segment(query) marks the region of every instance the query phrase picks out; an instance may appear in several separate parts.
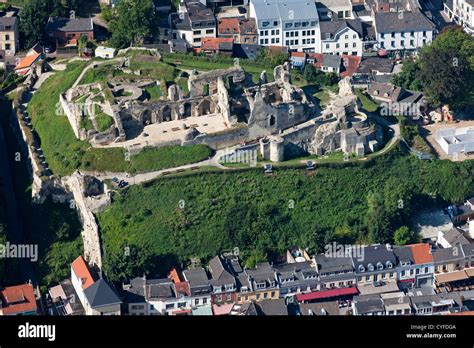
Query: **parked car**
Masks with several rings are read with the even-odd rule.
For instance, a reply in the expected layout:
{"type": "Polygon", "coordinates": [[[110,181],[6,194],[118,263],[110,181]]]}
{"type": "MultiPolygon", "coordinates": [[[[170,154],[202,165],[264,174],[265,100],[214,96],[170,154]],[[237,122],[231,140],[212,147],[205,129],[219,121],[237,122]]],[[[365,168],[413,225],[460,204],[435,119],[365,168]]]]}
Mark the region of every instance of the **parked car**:
{"type": "Polygon", "coordinates": [[[45,45],[44,50],[46,54],[50,54],[55,52],[56,50],[56,45],[53,43],[49,43],[45,45]]]}

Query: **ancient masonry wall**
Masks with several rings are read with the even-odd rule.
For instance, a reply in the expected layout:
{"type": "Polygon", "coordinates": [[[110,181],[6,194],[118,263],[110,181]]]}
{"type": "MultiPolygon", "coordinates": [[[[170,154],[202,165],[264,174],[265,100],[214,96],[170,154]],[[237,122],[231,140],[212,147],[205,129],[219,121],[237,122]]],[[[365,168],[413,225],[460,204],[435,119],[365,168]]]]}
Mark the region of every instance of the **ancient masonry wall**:
{"type": "Polygon", "coordinates": [[[78,213],[83,227],[82,236],[84,247],[84,256],[90,265],[94,266],[101,270],[102,267],[102,256],[99,232],[99,228],[89,203],[88,198],[84,196],[85,189],[84,188],[84,180],[82,176],[77,173],[75,173],[63,180],[64,185],[72,192],[78,213]]]}

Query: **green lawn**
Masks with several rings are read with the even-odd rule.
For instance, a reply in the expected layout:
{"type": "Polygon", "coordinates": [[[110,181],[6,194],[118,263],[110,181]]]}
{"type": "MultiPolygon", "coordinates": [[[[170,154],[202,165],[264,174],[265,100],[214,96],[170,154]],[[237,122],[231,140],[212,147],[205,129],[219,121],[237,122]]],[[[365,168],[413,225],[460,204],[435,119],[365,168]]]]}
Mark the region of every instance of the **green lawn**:
{"type": "Polygon", "coordinates": [[[94,117],[97,123],[99,129],[98,130],[99,132],[103,132],[109,129],[114,123],[113,118],[102,111],[101,107],[99,105],[95,104],[94,105],[94,117]]]}
{"type": "Polygon", "coordinates": [[[147,87],[144,89],[147,99],[152,101],[154,100],[158,100],[161,98],[162,94],[161,87],[158,85],[154,85],[150,87],[147,87]]]}
{"type": "Polygon", "coordinates": [[[363,107],[366,111],[371,112],[375,112],[379,109],[380,105],[374,101],[368,96],[360,89],[355,89],[355,92],[361,101],[363,107]]]}

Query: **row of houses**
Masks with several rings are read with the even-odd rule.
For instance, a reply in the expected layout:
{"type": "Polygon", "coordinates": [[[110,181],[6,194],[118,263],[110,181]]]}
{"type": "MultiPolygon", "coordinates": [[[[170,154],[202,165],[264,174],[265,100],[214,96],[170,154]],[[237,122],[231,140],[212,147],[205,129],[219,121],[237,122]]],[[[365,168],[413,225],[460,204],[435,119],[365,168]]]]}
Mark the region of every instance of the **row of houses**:
{"type": "Polygon", "coordinates": [[[184,40],[193,48],[201,48],[204,39],[213,38],[231,38],[235,44],[257,44],[261,46],[283,46],[292,51],[361,56],[382,49],[389,51],[413,51],[432,41],[437,30],[433,22],[418,8],[412,8],[408,1],[402,12],[393,12],[368,1],[356,5],[347,0],[323,0],[314,2],[303,0],[250,0],[247,12],[237,17],[216,18],[213,11],[207,6],[206,0],[185,0],[180,3],[178,12],[170,15],[169,20],[173,40],[184,40]]]}

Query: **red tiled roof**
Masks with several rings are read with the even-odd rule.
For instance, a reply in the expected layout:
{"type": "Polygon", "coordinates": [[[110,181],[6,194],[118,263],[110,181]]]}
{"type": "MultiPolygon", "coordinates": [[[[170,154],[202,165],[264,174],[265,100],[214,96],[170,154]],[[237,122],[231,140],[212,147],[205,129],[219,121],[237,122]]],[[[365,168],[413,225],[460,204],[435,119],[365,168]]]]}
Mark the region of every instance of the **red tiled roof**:
{"type": "Polygon", "coordinates": [[[409,245],[411,249],[415,264],[421,264],[432,263],[433,261],[433,257],[431,253],[430,252],[430,247],[428,244],[421,243],[417,244],[409,245]]]}
{"type": "Polygon", "coordinates": [[[219,20],[218,25],[218,33],[221,34],[238,34],[240,30],[239,29],[239,20],[236,18],[224,18],[219,20]]]}
{"type": "Polygon", "coordinates": [[[17,66],[14,68],[17,70],[27,68],[31,66],[41,55],[41,53],[34,53],[34,54],[27,56],[21,60],[17,66]]]}
{"type": "Polygon", "coordinates": [[[178,272],[176,268],[174,267],[173,267],[170,272],[168,276],[169,280],[170,278],[174,284],[178,284],[182,282],[181,277],[180,277],[178,272]]]}
{"type": "Polygon", "coordinates": [[[91,273],[87,264],[82,256],[80,256],[74,260],[71,266],[76,276],[82,280],[82,288],[85,290],[95,282],[94,278],[93,278],[91,273]]]}
{"type": "Polygon", "coordinates": [[[296,57],[303,58],[307,55],[306,54],[305,52],[292,52],[291,55],[292,57],[296,57]]]}
{"type": "Polygon", "coordinates": [[[357,56],[349,55],[341,55],[344,69],[340,74],[341,77],[351,76],[356,72],[359,67],[361,61],[361,57],[357,56]]]}
{"type": "Polygon", "coordinates": [[[221,45],[224,44],[233,44],[233,38],[202,38],[201,41],[201,50],[219,51],[221,49],[221,45]]]}
{"type": "Polygon", "coordinates": [[[304,294],[300,294],[296,295],[297,302],[298,301],[306,301],[325,298],[348,295],[354,295],[358,294],[358,289],[355,287],[351,287],[347,288],[339,288],[327,290],[313,292],[304,294]]]}
{"type": "Polygon", "coordinates": [[[0,296],[2,303],[2,310],[4,315],[10,315],[31,312],[36,312],[37,308],[35,296],[33,286],[30,284],[24,284],[5,288],[0,292],[0,296]]]}

